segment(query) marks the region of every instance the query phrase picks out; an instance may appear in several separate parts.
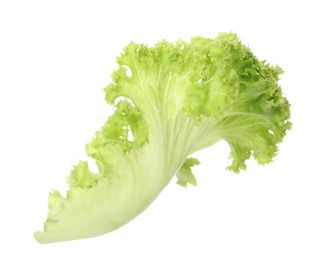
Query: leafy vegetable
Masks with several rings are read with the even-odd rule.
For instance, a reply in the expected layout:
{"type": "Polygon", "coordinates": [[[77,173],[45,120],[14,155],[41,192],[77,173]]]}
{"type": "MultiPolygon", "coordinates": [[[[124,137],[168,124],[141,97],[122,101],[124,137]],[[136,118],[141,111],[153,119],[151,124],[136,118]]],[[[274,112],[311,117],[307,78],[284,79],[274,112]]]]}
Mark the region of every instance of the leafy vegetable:
{"type": "Polygon", "coordinates": [[[99,172],[95,174],[91,172],[86,161],[81,161],[75,166],[67,180],[70,186],[65,198],[57,190],[49,194],[49,213],[43,232],[35,232],[35,239],[41,243],[46,243],[98,236],[114,230],[129,222],[147,208],[176,174],[179,184],[184,187],[188,184],[196,185],[196,180],[190,168],[200,162],[196,159],[187,157],[191,154],[212,145],[221,140],[227,141],[231,149],[232,164],[227,168],[236,173],[246,168],[245,161],[252,156],[260,164],[270,163],[277,152],[277,146],[291,127],[289,105],[277,83],[279,76],[283,71],[277,66],[271,66],[265,61],[259,61],[246,46],[244,46],[234,33],[223,33],[213,39],[198,37],[192,38],[190,42],[179,41],[174,44],[162,40],[152,47],[142,44],[129,43],[117,60],[119,67],[112,75],[112,83],[104,89],[107,102],[116,107],[115,111],[90,143],[86,145],[87,155],[96,160],[99,172]]]}

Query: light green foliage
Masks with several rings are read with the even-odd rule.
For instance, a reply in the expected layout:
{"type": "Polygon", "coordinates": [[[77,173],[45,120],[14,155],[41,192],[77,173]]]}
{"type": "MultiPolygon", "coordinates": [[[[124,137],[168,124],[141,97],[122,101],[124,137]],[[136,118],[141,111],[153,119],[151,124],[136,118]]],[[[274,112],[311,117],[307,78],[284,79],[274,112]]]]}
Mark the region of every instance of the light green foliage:
{"type": "Polygon", "coordinates": [[[193,153],[223,140],[227,141],[231,149],[232,164],[227,168],[236,173],[246,168],[245,161],[252,156],[260,164],[270,163],[277,152],[277,146],[291,127],[289,105],[278,84],[279,75],[284,71],[277,66],[270,66],[267,62],[258,60],[247,47],[243,45],[234,33],[223,33],[212,39],[198,37],[192,38],[190,42],[179,41],[174,44],[162,40],[152,47],[142,44],[129,43],[117,60],[119,67],[112,75],[112,83],[104,89],[107,102],[117,108],[91,142],[85,146],[87,155],[95,159],[99,170],[96,174],[91,172],[86,161],[79,162],[67,179],[70,187],[65,198],[55,190],[49,196],[49,213],[43,232],[35,232],[35,238],[41,243],[46,243],[84,238],[96,236],[115,230],[130,221],[147,208],[176,174],[179,184],[185,187],[189,184],[196,185],[196,180],[190,168],[199,163],[197,159],[187,157],[193,153]]]}

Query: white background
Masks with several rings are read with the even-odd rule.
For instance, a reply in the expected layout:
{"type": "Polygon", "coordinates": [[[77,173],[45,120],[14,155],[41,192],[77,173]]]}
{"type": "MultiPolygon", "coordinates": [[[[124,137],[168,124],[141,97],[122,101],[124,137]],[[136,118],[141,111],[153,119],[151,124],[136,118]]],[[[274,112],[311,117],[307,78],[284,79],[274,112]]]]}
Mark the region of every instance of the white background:
{"type": "Polygon", "coordinates": [[[179,1],[0,1],[0,176],[0,259],[212,259],[283,259],[331,259],[331,216],[330,125],[330,45],[330,15],[327,1],[179,1]],[[226,171],[228,147],[224,142],[198,153],[202,164],[194,169],[199,187],[182,188],[173,181],[147,210],[129,224],[114,232],[97,238],[45,245],[38,244],[33,237],[34,230],[41,229],[47,213],[47,195],[50,189],[65,189],[65,178],[69,173],[72,165],[85,158],[84,146],[104,122],[112,110],[105,102],[101,89],[110,82],[110,74],[116,67],[115,58],[129,41],[152,44],[162,39],[174,41],[195,36],[214,37],[220,32],[236,31],[244,44],[249,46],[259,59],[266,59],[272,64],[278,64],[285,70],[280,83],[292,106],[293,130],[288,133],[274,162],[264,167],[250,161],[246,172],[236,175],[226,171]]]}

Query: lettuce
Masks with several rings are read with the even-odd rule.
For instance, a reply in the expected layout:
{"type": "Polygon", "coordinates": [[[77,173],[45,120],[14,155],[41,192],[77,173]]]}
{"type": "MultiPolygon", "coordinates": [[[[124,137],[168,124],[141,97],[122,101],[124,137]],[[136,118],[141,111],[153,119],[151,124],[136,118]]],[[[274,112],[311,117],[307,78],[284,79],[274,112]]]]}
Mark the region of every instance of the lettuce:
{"type": "Polygon", "coordinates": [[[103,127],[95,135],[92,141],[86,145],[86,154],[95,160],[98,167],[98,173],[92,173],[86,161],[81,161],[76,165],[67,179],[70,186],[65,197],[56,190],[49,194],[49,209],[43,232],[35,231],[35,239],[41,243],[47,243],[93,237],[115,230],[132,220],[149,206],[175,175],[178,179],[178,184],[185,187],[189,184],[196,185],[196,180],[190,167],[200,163],[197,159],[188,157],[193,153],[223,140],[227,141],[231,149],[232,164],[226,168],[236,173],[246,169],[245,161],[252,157],[262,165],[270,162],[277,153],[278,145],[291,127],[290,118],[290,105],[278,84],[279,76],[284,71],[279,67],[270,65],[265,61],[259,61],[248,47],[244,46],[235,33],[221,33],[215,38],[193,37],[190,42],[179,41],[174,44],[164,40],[151,47],[145,44],[137,44],[132,42],[126,46],[117,60],[119,67],[112,75],[112,83],[104,89],[107,102],[116,108],[103,127]]]}

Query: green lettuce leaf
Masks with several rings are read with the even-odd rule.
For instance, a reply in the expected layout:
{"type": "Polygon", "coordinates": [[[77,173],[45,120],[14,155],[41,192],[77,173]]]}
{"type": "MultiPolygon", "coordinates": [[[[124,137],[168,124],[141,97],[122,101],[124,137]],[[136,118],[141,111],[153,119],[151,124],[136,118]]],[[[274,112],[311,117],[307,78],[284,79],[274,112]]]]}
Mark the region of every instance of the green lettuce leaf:
{"type": "Polygon", "coordinates": [[[112,75],[112,83],[104,89],[107,103],[117,108],[86,148],[87,155],[95,160],[98,167],[98,173],[92,173],[86,161],[81,161],[75,166],[67,180],[70,189],[64,197],[57,190],[49,194],[49,210],[43,233],[39,231],[35,232],[35,239],[41,243],[47,243],[93,237],[115,230],[132,220],[149,206],[175,175],[178,179],[178,184],[185,187],[189,184],[196,185],[196,180],[190,168],[199,163],[197,159],[188,158],[192,153],[224,140],[230,145],[232,162],[228,169],[236,173],[246,169],[245,161],[252,157],[261,165],[272,161],[278,150],[278,145],[291,127],[290,118],[290,105],[284,96],[278,82],[282,69],[277,66],[271,66],[265,61],[259,61],[234,33],[222,33],[213,39],[198,37],[192,38],[190,42],[179,41],[175,44],[160,40],[155,46],[132,43],[128,44],[117,59],[119,67],[112,75]]]}

